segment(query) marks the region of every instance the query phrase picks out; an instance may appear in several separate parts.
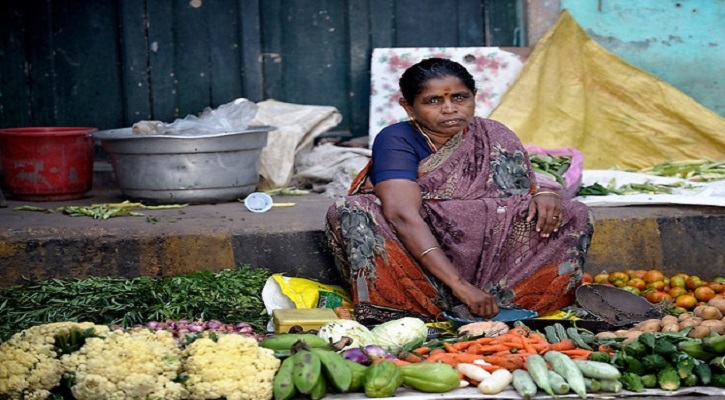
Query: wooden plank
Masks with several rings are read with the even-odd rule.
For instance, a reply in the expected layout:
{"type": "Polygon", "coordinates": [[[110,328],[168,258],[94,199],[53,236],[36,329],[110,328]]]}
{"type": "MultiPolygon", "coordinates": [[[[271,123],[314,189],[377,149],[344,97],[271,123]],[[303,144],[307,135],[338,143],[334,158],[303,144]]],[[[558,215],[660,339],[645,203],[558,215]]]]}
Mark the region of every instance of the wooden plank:
{"type": "Polygon", "coordinates": [[[395,40],[395,27],[394,22],[395,10],[395,6],[394,2],[387,0],[369,0],[370,39],[372,48],[382,48],[393,47],[396,45],[395,40]]]}
{"type": "Polygon", "coordinates": [[[396,34],[395,47],[454,47],[458,45],[458,32],[456,28],[458,17],[458,12],[454,2],[446,3],[450,6],[441,6],[440,0],[398,0],[396,9],[395,22],[395,30],[396,34]]]}
{"type": "Polygon", "coordinates": [[[485,0],[485,7],[486,42],[488,46],[511,46],[520,45],[518,37],[523,36],[520,30],[518,15],[518,0],[485,0]]]}
{"type": "Polygon", "coordinates": [[[261,3],[262,7],[261,15],[263,16],[262,30],[263,44],[263,59],[264,91],[263,95],[264,99],[280,99],[284,96],[283,89],[283,83],[282,64],[283,60],[282,49],[282,36],[284,24],[282,18],[282,0],[266,0],[261,3]]]}
{"type": "Polygon", "coordinates": [[[370,9],[366,1],[349,1],[348,6],[349,36],[350,72],[349,119],[348,128],[354,136],[368,136],[370,97],[370,65],[372,50],[369,44],[370,31],[368,20],[370,9]]]}
{"type": "Polygon", "coordinates": [[[481,0],[458,0],[458,41],[457,46],[462,47],[476,47],[485,46],[484,23],[483,17],[484,15],[484,8],[481,0]]]}
{"type": "Polygon", "coordinates": [[[0,15],[0,89],[0,127],[19,127],[32,125],[32,115],[30,111],[30,94],[27,80],[24,55],[26,50],[24,37],[25,31],[22,5],[18,2],[10,2],[4,5],[3,11],[0,15]]]}
{"type": "Polygon", "coordinates": [[[239,14],[238,3],[221,0],[207,0],[203,3],[207,10],[207,15],[209,28],[210,68],[210,85],[211,107],[217,107],[242,96],[242,81],[241,50],[239,32],[239,14]]]}
{"type": "Polygon", "coordinates": [[[210,38],[209,31],[214,28],[208,25],[209,19],[207,15],[209,9],[203,1],[174,0],[174,27],[176,34],[176,40],[175,75],[178,100],[178,113],[181,118],[190,114],[197,115],[211,104],[210,87],[210,49],[209,44],[210,38]]]}
{"type": "Polygon", "coordinates": [[[150,106],[152,119],[170,122],[179,115],[177,110],[174,62],[176,48],[173,35],[173,25],[174,19],[169,17],[174,15],[174,3],[167,1],[146,1],[146,10],[148,21],[147,33],[148,37],[148,56],[150,83],[150,106]]]}
{"type": "Polygon", "coordinates": [[[56,81],[56,108],[55,123],[61,125],[93,126],[102,129],[123,126],[122,93],[118,66],[119,42],[116,29],[118,18],[116,5],[112,2],[95,2],[93,7],[88,7],[85,0],[67,0],[63,2],[54,2],[52,11],[53,25],[53,35],[56,81]]]}
{"type": "Polygon", "coordinates": [[[56,124],[56,107],[54,51],[50,5],[50,0],[27,2],[23,3],[24,14],[29,22],[26,26],[26,49],[27,65],[29,73],[30,101],[30,111],[32,124],[40,126],[52,126],[56,124]]]}
{"type": "Polygon", "coordinates": [[[286,2],[283,16],[286,22],[282,37],[284,97],[279,99],[300,104],[328,105],[337,107],[340,112],[346,115],[349,109],[347,80],[348,76],[347,59],[340,56],[347,51],[348,43],[344,28],[347,9],[346,5],[338,0],[294,1],[286,2]]]}
{"type": "Polygon", "coordinates": [[[242,74],[243,88],[242,93],[245,98],[255,102],[263,100],[264,84],[262,55],[261,32],[261,20],[259,0],[239,0],[240,18],[240,31],[242,50],[241,54],[242,58],[242,74]]]}
{"type": "Polygon", "coordinates": [[[121,60],[122,85],[124,92],[123,100],[124,106],[124,121],[123,126],[130,126],[139,121],[151,119],[151,107],[150,80],[148,64],[148,41],[146,29],[147,23],[147,16],[145,8],[146,0],[125,0],[119,2],[119,9],[121,48],[122,55],[121,60]]]}

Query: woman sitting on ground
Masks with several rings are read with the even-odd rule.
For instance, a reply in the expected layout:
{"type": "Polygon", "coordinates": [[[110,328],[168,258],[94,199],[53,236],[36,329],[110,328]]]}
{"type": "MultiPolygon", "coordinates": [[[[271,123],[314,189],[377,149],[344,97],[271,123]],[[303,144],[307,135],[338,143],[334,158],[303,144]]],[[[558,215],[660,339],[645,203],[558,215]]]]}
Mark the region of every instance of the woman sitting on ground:
{"type": "Polygon", "coordinates": [[[444,310],[455,316],[466,316],[467,311],[486,318],[495,316],[501,307],[531,309],[543,315],[573,303],[575,289],[581,284],[583,263],[593,230],[589,209],[582,203],[562,200],[556,192],[539,188],[526,151],[515,134],[500,122],[474,116],[476,91],[473,76],[461,65],[448,59],[430,58],[405,70],[399,82],[402,97],[400,102],[410,120],[385,127],[375,138],[371,161],[355,180],[347,197],[330,207],[327,214],[327,233],[341,274],[349,286],[355,305],[355,318],[364,323],[375,323],[410,315],[435,320],[444,310]]]}

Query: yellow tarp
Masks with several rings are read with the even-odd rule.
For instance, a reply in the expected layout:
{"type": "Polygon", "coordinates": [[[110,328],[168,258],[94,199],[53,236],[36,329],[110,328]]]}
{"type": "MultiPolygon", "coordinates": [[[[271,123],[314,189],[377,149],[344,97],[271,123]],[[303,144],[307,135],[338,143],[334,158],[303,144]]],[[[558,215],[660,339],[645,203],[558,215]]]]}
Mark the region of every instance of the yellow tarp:
{"type": "Polygon", "coordinates": [[[574,147],[584,152],[585,169],[646,168],[665,161],[710,158],[725,159],[725,119],[660,79],[627,63],[589,38],[565,9],[552,28],[537,44],[520,74],[490,117],[504,123],[517,133],[523,143],[549,148],[574,147]]]}

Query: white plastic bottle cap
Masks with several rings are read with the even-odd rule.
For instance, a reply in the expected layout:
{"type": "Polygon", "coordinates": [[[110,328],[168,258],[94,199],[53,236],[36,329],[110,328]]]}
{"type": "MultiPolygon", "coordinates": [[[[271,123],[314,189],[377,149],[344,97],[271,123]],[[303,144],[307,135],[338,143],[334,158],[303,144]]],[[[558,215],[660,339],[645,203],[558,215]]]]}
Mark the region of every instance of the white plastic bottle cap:
{"type": "Polygon", "coordinates": [[[249,195],[245,198],[244,203],[248,210],[255,212],[260,213],[268,211],[272,207],[273,201],[271,197],[265,193],[259,192],[254,192],[249,195]]]}

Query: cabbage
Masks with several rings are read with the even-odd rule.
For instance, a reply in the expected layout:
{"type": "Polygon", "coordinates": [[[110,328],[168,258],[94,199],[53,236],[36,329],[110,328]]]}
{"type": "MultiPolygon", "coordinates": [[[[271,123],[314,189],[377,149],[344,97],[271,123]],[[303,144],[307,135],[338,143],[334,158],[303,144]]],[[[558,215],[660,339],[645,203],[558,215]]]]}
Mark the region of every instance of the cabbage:
{"type": "Polygon", "coordinates": [[[363,347],[368,345],[375,344],[373,335],[369,329],[358,322],[353,320],[340,319],[330,321],[322,325],[318,332],[318,335],[330,343],[336,343],[344,336],[348,337],[352,339],[352,343],[342,348],[341,350],[345,350],[354,347],[363,347]]]}
{"type": "Polygon", "coordinates": [[[406,317],[386,322],[375,327],[371,330],[375,343],[384,348],[391,354],[397,354],[405,347],[411,344],[421,345],[426,339],[428,334],[428,328],[423,320],[412,317],[406,317]]]}

